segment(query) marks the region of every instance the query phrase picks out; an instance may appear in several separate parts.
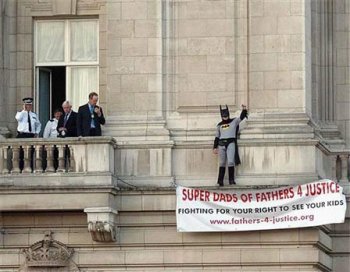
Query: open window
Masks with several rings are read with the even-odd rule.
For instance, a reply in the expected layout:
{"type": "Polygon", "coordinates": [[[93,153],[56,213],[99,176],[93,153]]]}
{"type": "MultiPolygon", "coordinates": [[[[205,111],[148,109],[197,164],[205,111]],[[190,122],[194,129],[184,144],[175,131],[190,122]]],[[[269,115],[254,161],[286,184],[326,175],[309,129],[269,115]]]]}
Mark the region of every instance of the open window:
{"type": "Polygon", "coordinates": [[[88,98],[88,94],[93,91],[98,93],[99,79],[99,58],[98,54],[99,50],[99,28],[97,19],[83,19],[79,20],[35,20],[35,92],[36,110],[43,125],[53,117],[53,111],[61,106],[64,100],[69,100],[72,104],[75,111],[79,106],[86,103],[88,98]]]}

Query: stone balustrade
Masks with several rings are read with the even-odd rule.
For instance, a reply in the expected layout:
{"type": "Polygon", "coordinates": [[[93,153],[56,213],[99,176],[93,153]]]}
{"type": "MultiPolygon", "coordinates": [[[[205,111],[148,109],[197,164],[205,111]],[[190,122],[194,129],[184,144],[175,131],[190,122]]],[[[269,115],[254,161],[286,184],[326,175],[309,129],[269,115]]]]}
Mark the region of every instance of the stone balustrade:
{"type": "Polygon", "coordinates": [[[67,138],[45,139],[41,138],[33,139],[8,139],[0,141],[0,174],[19,174],[23,175],[33,173],[37,174],[46,173],[72,173],[101,172],[107,172],[114,173],[114,150],[116,147],[116,143],[114,139],[110,137],[81,137],[77,138],[67,138]]]}

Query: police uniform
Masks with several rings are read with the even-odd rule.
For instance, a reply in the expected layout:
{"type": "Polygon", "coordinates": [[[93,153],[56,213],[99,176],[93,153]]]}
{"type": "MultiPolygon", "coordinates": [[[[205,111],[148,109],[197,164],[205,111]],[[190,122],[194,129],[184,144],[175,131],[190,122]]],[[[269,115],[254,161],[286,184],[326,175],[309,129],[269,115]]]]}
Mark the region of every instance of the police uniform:
{"type": "Polygon", "coordinates": [[[228,117],[228,120],[222,120],[217,126],[216,136],[214,142],[214,149],[218,148],[219,152],[219,167],[218,183],[221,187],[225,184],[223,182],[225,174],[226,163],[227,162],[229,173],[229,181],[230,185],[235,184],[234,175],[234,166],[240,164],[239,153],[238,155],[237,137],[239,128],[239,124],[243,119],[247,117],[247,109],[242,110],[240,117],[231,119],[229,117],[229,110],[226,104],[226,108],[224,109],[220,106],[221,117],[228,117]]]}
{"type": "MultiPolygon", "coordinates": [[[[41,124],[37,116],[34,112],[30,111],[22,110],[21,112],[17,112],[16,116],[15,117],[18,122],[17,133],[17,138],[34,138],[34,136],[39,134],[41,129],[41,124]]],[[[22,100],[25,104],[32,105],[34,99],[30,98],[25,98],[22,100]]]]}
{"type": "Polygon", "coordinates": [[[57,125],[58,127],[58,121],[55,117],[54,119],[49,120],[46,125],[45,128],[43,136],[43,138],[57,138],[58,136],[57,125]]]}

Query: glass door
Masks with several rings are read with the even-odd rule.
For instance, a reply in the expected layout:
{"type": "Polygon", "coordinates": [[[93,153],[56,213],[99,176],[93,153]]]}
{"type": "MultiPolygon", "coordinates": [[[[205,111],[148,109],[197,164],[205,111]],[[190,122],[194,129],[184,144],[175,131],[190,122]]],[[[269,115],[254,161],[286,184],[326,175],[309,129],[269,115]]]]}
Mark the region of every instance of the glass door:
{"type": "MultiPolygon", "coordinates": [[[[52,105],[51,101],[52,93],[52,71],[51,69],[39,67],[38,69],[37,67],[37,85],[38,89],[37,92],[36,103],[38,111],[37,113],[42,126],[44,128],[47,122],[51,119],[52,111],[52,105]]],[[[42,131],[39,136],[42,136],[43,132],[43,128],[42,131]]]]}

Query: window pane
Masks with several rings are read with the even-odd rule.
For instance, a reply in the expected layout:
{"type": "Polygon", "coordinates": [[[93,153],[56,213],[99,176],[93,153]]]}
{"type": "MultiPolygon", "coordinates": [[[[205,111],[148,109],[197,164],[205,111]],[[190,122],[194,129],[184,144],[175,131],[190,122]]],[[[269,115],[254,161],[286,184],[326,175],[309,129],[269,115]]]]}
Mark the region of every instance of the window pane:
{"type": "Polygon", "coordinates": [[[64,32],[65,26],[64,22],[37,22],[37,40],[36,38],[37,45],[37,61],[41,63],[44,62],[64,62],[64,32]]]}
{"type": "Polygon", "coordinates": [[[98,93],[98,71],[97,67],[71,67],[71,86],[69,92],[68,90],[67,99],[72,102],[73,108],[74,110],[78,110],[79,106],[88,103],[88,97],[89,93],[94,91],[98,93]]]}
{"type": "Polygon", "coordinates": [[[97,44],[98,40],[97,33],[97,21],[83,21],[79,22],[73,21],[71,24],[71,61],[97,61],[97,44]]]}

